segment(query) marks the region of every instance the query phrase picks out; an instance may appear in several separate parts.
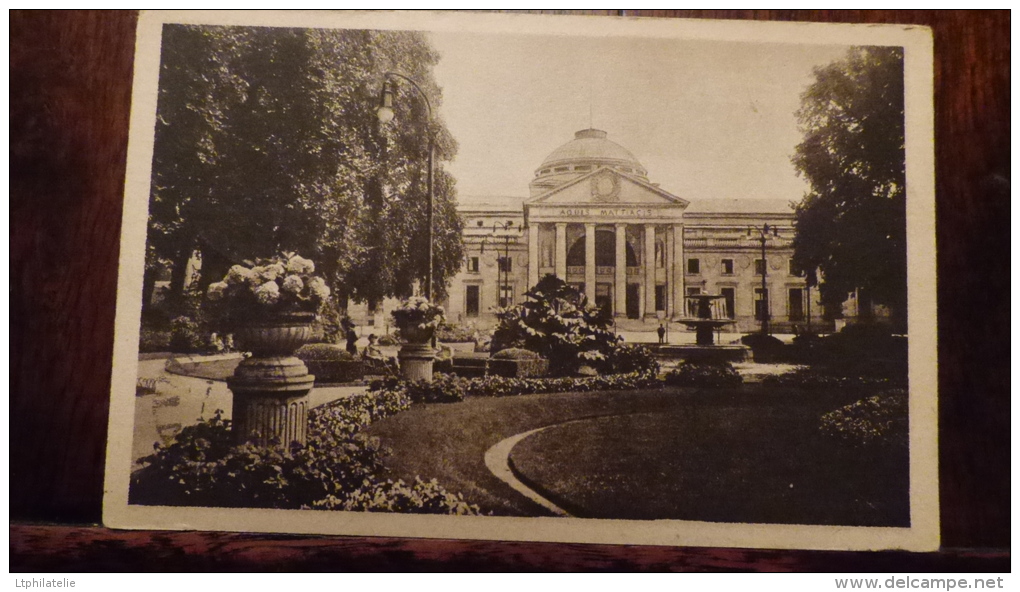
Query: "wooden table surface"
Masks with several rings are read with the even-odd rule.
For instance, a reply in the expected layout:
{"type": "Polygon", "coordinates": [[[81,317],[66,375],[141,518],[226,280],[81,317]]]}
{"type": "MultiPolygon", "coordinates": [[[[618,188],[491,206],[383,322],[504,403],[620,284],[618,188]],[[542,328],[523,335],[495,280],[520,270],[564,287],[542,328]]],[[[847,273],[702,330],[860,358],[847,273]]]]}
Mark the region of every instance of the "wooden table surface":
{"type": "Polygon", "coordinates": [[[822,552],[640,547],[199,533],[123,532],[100,527],[115,301],[136,14],[132,12],[16,11],[11,13],[11,320],[10,489],[11,571],[292,570],[662,570],[1009,571],[1010,467],[1009,375],[1010,17],[1008,11],[832,11],[625,11],[627,16],[640,16],[917,24],[931,26],[935,39],[940,420],[940,481],[943,551],[931,554],[822,552]]]}

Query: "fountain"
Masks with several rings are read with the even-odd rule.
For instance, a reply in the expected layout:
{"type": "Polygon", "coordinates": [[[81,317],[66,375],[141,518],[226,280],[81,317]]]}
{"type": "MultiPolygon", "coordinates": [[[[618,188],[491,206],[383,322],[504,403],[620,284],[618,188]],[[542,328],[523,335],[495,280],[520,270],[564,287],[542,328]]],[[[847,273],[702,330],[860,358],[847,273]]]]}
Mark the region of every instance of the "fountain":
{"type": "Polygon", "coordinates": [[[728,317],[727,312],[724,308],[723,296],[719,294],[698,294],[685,296],[685,308],[686,316],[674,320],[696,331],[696,345],[684,345],[668,346],[666,352],[687,360],[704,362],[725,361],[743,361],[750,358],[750,347],[738,344],[716,344],[715,339],[715,332],[727,325],[735,324],[734,320],[728,317]]]}

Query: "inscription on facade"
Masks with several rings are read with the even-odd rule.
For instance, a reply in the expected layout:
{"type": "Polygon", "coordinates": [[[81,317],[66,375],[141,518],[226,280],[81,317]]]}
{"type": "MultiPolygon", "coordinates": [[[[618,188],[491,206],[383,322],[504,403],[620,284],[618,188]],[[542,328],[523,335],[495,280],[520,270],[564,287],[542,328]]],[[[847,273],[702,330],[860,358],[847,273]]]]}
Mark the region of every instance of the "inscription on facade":
{"type": "Polygon", "coordinates": [[[562,208],[558,210],[558,215],[565,217],[609,217],[650,218],[663,217],[669,213],[667,211],[653,208],[640,208],[619,207],[615,208],[562,208]]]}

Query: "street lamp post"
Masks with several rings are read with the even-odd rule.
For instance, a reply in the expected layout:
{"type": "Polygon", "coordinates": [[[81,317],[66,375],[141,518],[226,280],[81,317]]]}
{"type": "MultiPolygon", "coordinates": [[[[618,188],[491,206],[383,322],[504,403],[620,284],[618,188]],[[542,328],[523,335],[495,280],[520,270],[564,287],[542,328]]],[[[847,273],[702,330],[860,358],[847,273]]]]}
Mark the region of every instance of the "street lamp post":
{"type": "Polygon", "coordinates": [[[761,304],[761,311],[762,335],[769,335],[769,329],[770,312],[769,301],[769,294],[767,286],[767,270],[768,266],[766,258],[766,242],[770,232],[774,237],[778,237],[778,228],[774,226],[770,227],[766,222],[763,227],[751,226],[748,227],[748,236],[753,237],[756,232],[761,245],[761,258],[762,262],[761,277],[762,275],[761,286],[762,295],[761,304]]]}
{"type": "Polygon", "coordinates": [[[427,124],[429,128],[428,133],[427,179],[427,234],[428,254],[427,277],[425,289],[425,296],[431,303],[433,299],[434,271],[434,167],[435,137],[431,128],[433,118],[432,107],[427,95],[415,81],[407,76],[396,72],[385,72],[384,76],[383,85],[377,116],[380,122],[385,124],[393,120],[395,116],[393,109],[393,86],[392,78],[399,78],[409,83],[417,92],[422,99],[426,107],[428,119],[427,124]]]}
{"type": "MultiPolygon", "coordinates": [[[[511,236],[509,232],[514,226],[514,222],[511,220],[504,223],[496,222],[492,223],[493,238],[500,238],[496,233],[499,228],[507,232],[501,237],[503,240],[503,261],[502,265],[498,264],[498,283],[499,295],[497,302],[501,300],[509,288],[510,271],[509,266],[509,245],[516,237],[511,236]]],[[[481,252],[484,253],[486,238],[483,238],[481,252]]],[[[500,308],[505,308],[501,304],[500,308]]]]}

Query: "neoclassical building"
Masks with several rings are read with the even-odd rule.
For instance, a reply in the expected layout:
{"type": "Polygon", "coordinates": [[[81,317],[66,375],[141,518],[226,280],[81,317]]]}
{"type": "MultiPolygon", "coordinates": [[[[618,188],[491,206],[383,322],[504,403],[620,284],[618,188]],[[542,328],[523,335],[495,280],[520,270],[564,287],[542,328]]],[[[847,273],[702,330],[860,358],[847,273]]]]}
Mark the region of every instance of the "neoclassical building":
{"type": "Polygon", "coordinates": [[[620,323],[632,329],[657,327],[659,322],[685,316],[685,294],[711,293],[722,295],[717,313],[734,319],[737,331],[746,332],[759,328],[763,307],[767,304],[773,332],[788,332],[811,323],[820,328],[822,313],[815,291],[809,294],[804,278],[791,269],[794,216],[788,200],[710,200],[672,195],[650,180],[649,173],[628,150],[609,139],[605,130],[587,129],[576,132],[575,137],[552,152],[536,169],[527,196],[462,196],[460,210],[465,226],[466,259],[462,270],[452,281],[446,306],[449,321],[488,327],[494,322],[493,310],[519,302],[529,287],[545,274],[560,276],[598,305],[608,307],[620,323]],[[762,228],[769,226],[762,257],[762,228]]]}

